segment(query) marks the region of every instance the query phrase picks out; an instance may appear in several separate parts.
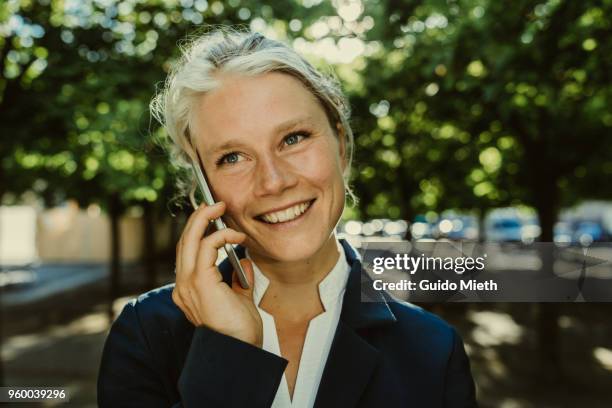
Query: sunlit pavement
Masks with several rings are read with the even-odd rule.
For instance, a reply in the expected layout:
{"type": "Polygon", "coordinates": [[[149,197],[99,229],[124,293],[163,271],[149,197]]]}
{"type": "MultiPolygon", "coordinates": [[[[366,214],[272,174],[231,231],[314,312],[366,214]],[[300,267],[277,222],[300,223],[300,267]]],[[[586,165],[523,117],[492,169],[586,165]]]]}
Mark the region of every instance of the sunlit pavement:
{"type": "Polygon", "coordinates": [[[79,287],[104,281],[108,276],[108,264],[44,264],[28,268],[11,268],[0,273],[0,284],[4,283],[0,304],[4,306],[16,306],[41,300],[79,287]]]}
{"type": "MultiPolygon", "coordinates": [[[[5,386],[48,386],[65,387],[70,398],[69,406],[88,407],[95,407],[97,370],[99,366],[99,360],[106,335],[109,327],[107,314],[104,306],[100,305],[96,311],[77,318],[66,324],[53,325],[38,332],[11,336],[2,345],[2,359],[4,363],[5,386]]],[[[114,301],[114,308],[117,313],[131,297],[126,297],[114,301]]]]}
{"type": "MultiPolygon", "coordinates": [[[[4,386],[49,386],[66,387],[70,396],[69,406],[96,407],[96,379],[101,351],[109,328],[108,279],[108,264],[57,265],[41,265],[33,268],[10,268],[11,277],[5,266],[3,275],[4,283],[1,295],[2,329],[2,357],[4,377],[4,386]]],[[[123,264],[121,276],[121,292],[125,295],[112,303],[115,317],[128,300],[143,290],[144,272],[140,267],[123,264]]],[[[159,265],[160,285],[172,278],[168,272],[169,267],[159,265]]]]}

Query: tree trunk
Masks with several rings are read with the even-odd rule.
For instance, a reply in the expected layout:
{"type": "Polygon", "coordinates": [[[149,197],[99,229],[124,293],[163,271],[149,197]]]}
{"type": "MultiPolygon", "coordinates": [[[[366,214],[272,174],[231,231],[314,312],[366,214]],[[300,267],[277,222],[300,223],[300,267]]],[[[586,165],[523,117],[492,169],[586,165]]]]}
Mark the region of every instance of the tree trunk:
{"type": "Polygon", "coordinates": [[[114,315],[113,306],[114,300],[120,296],[120,264],[121,258],[120,247],[121,243],[120,226],[119,224],[122,211],[121,201],[118,193],[112,193],[109,202],[109,212],[111,232],[111,248],[110,271],[109,301],[108,314],[110,321],[114,320],[114,315]]]}
{"type": "MultiPolygon", "coordinates": [[[[0,356],[2,352],[2,344],[4,340],[3,337],[3,316],[4,312],[3,308],[0,307],[0,356]]],[[[0,387],[1,387],[5,386],[4,381],[4,362],[2,358],[0,358],[0,387]]],[[[0,300],[3,295],[4,287],[0,285],[0,300]]],[[[0,266],[0,276],[3,272],[3,269],[1,263],[0,266]]]]}
{"type": "Polygon", "coordinates": [[[403,184],[399,191],[400,199],[400,218],[408,223],[408,227],[404,239],[407,241],[412,241],[412,236],[411,229],[415,216],[413,208],[410,202],[410,200],[415,193],[418,186],[414,182],[403,181],[403,184]]]}
{"type": "MultiPolygon", "coordinates": [[[[0,283],[0,387],[4,387],[4,365],[2,357],[1,359],[2,351],[2,345],[4,340],[3,337],[3,329],[4,311],[1,305],[2,305],[1,300],[3,295],[4,289],[4,285],[0,283]]],[[[0,259],[0,276],[1,278],[4,272],[3,270],[4,268],[0,259]]],[[[2,195],[0,191],[0,209],[2,202],[2,195]]],[[[1,242],[2,237],[0,235],[0,245],[2,245],[2,240],[1,242]]]]}
{"type": "MultiPolygon", "coordinates": [[[[4,311],[1,305],[2,304],[0,301],[0,387],[5,386],[4,371],[4,363],[1,357],[2,353],[3,335],[4,311]]],[[[0,209],[2,206],[4,193],[3,172],[2,166],[0,164],[0,209]]],[[[0,300],[2,299],[4,292],[4,285],[0,285],[0,300]]],[[[0,278],[4,272],[3,267],[1,260],[0,261],[0,278]]],[[[2,237],[0,235],[0,245],[2,245],[1,241],[2,237]]],[[[0,232],[1,230],[1,224],[0,226],[0,232]]]]}
{"type": "MultiPolygon", "coordinates": [[[[538,349],[540,357],[540,367],[542,371],[542,379],[550,384],[557,382],[563,376],[560,355],[560,332],[558,323],[559,317],[559,303],[538,303],[537,325],[538,333],[538,349]]],[[[541,183],[535,188],[536,198],[536,206],[541,228],[540,244],[541,274],[546,277],[554,273],[553,269],[554,259],[553,231],[558,212],[558,191],[556,178],[550,175],[537,177],[541,183]]]]}
{"type": "Polygon", "coordinates": [[[487,208],[481,206],[481,207],[478,208],[478,242],[481,244],[485,243],[487,237],[486,236],[486,224],[485,226],[487,208]]]}
{"type": "Polygon", "coordinates": [[[144,235],[143,240],[144,245],[143,252],[143,264],[145,268],[146,278],[146,288],[147,290],[155,288],[157,286],[156,275],[156,259],[155,236],[155,221],[154,206],[149,202],[147,201],[143,203],[143,220],[144,226],[143,231],[144,235]]]}

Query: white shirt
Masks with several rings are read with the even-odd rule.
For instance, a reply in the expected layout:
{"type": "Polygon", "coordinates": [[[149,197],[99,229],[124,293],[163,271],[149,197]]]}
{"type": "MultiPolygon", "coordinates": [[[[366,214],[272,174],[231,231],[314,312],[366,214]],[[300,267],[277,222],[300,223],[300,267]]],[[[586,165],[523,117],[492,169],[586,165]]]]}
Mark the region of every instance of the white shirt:
{"type": "MultiPolygon", "coordinates": [[[[325,311],[312,319],[309,324],[306,334],[301,356],[292,399],[291,400],[285,374],[283,376],[271,408],[309,408],[313,406],[317,392],[339,320],[345,291],[350,269],[341,244],[337,241],[339,256],[337,263],[324,279],[319,284],[319,295],[325,311]]],[[[253,262],[254,270],[254,279],[253,298],[263,322],[263,349],[281,357],[281,354],[274,317],[259,307],[260,302],[269,285],[269,280],[253,262]]],[[[246,256],[250,258],[247,251],[246,256]]]]}

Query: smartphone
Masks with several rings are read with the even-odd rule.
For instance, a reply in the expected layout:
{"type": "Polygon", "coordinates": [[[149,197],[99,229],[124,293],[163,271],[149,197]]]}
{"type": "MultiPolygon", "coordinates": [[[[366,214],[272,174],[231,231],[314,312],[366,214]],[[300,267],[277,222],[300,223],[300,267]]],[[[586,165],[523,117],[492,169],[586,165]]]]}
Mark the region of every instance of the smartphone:
{"type": "MultiPolygon", "coordinates": [[[[228,243],[224,245],[225,251],[234,270],[237,274],[239,282],[242,288],[247,289],[250,287],[244,271],[239,261],[239,259],[232,245],[228,243]]],[[[200,165],[198,165],[192,162],[192,166],[194,170],[199,187],[204,199],[205,204],[209,206],[214,205],[215,201],[213,197],[207,181],[200,165]]],[[[227,227],[221,218],[218,218],[213,221],[218,231],[227,227]]]]}

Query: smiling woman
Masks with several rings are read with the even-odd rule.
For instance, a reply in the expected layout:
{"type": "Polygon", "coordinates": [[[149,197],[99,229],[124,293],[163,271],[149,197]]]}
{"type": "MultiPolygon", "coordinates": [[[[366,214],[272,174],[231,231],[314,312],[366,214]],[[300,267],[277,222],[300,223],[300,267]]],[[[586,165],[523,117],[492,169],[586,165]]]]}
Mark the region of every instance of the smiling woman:
{"type": "MultiPolygon", "coordinates": [[[[188,168],[195,162],[205,172],[217,205],[200,205],[189,219],[177,246],[176,283],[148,292],[128,304],[113,325],[105,345],[98,381],[99,406],[196,407],[286,407],[475,406],[474,386],[463,344],[454,329],[438,318],[410,304],[398,302],[382,291],[376,302],[360,302],[360,286],[364,275],[357,252],[345,241],[336,239],[335,228],[345,205],[353,144],[348,105],[336,81],[320,73],[288,46],[255,33],[227,30],[215,31],[195,40],[172,72],[163,91],[152,101],[152,110],[170,136],[173,163],[188,168]],[[227,243],[239,245],[238,252],[250,286],[242,289],[228,259],[216,266],[218,249],[227,243]],[[207,232],[210,221],[222,216],[229,228],[207,232]]],[[[190,195],[194,203],[194,183],[190,195]]]]}

